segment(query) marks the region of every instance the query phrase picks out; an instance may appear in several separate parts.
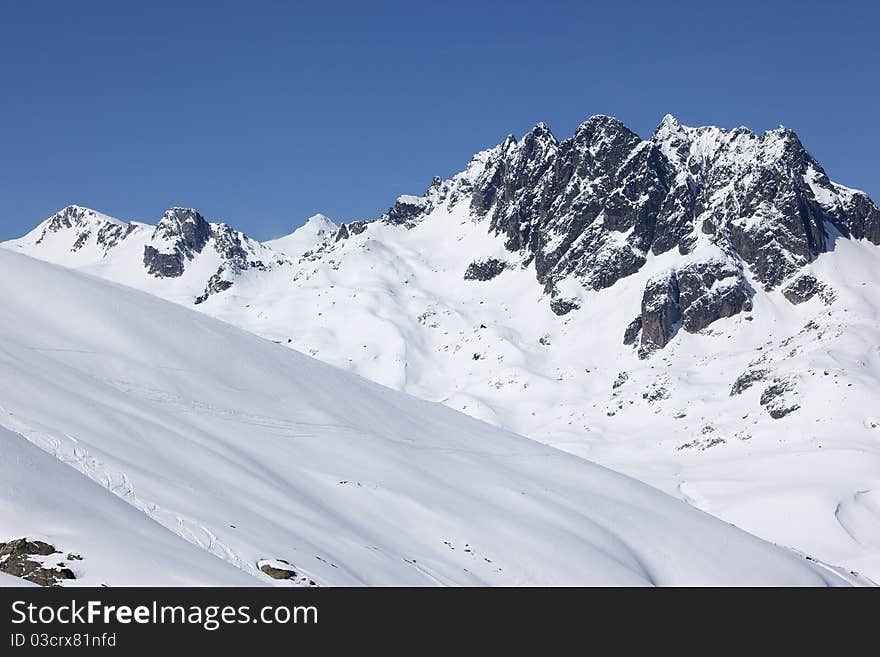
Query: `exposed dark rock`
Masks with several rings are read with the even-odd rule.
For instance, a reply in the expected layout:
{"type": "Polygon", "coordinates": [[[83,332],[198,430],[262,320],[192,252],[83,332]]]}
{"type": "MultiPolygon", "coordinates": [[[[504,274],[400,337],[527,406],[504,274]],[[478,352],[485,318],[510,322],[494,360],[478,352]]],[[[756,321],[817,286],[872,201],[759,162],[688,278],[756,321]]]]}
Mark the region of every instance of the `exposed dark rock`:
{"type": "Polygon", "coordinates": [[[676,273],[679,287],[684,329],[689,332],[697,332],[718,319],[732,316],[744,310],[752,310],[751,291],[745,279],[737,269],[728,263],[715,260],[693,263],[681,267],[676,273]]]}
{"type": "Polygon", "coordinates": [[[186,261],[193,259],[194,255],[201,252],[212,235],[211,225],[195,210],[179,208],[174,208],[166,212],[155,228],[153,236],[153,244],[145,246],[144,255],[144,265],[150,274],[157,277],[180,277],[183,273],[186,261]],[[161,249],[155,245],[161,245],[161,249]]]}
{"type": "Polygon", "coordinates": [[[736,380],[731,387],[729,395],[734,396],[738,395],[754,385],[756,382],[763,381],[769,373],[769,370],[764,368],[755,368],[744,371],[736,380]]]}
{"type": "Polygon", "coordinates": [[[498,276],[507,269],[507,264],[503,261],[493,258],[489,258],[481,261],[475,261],[469,264],[464,275],[464,280],[471,280],[488,281],[498,276]]]}
{"type": "Polygon", "coordinates": [[[880,211],[868,196],[864,193],[852,190],[846,190],[842,195],[842,212],[837,215],[835,223],[838,228],[846,227],[841,232],[856,239],[866,239],[876,245],[880,245],[880,211]]]}
{"type": "Polygon", "coordinates": [[[6,543],[0,543],[0,571],[32,582],[42,586],[57,586],[62,580],[75,579],[75,574],[61,562],[54,567],[44,565],[38,560],[30,557],[45,557],[60,553],[55,547],[38,540],[31,541],[26,538],[19,538],[6,543]]]}
{"type": "Polygon", "coordinates": [[[651,403],[667,399],[671,396],[667,388],[661,386],[653,389],[647,392],[643,392],[642,398],[651,403]]]}
{"type": "Polygon", "coordinates": [[[550,307],[554,314],[561,316],[580,308],[580,304],[574,299],[558,297],[551,300],[550,307]]]}
{"type": "Polygon", "coordinates": [[[259,570],[274,579],[283,580],[293,580],[297,584],[301,586],[316,587],[317,585],[314,580],[297,572],[295,568],[288,562],[282,559],[277,559],[273,560],[261,560],[258,564],[259,570]]]}
{"type": "Polygon", "coordinates": [[[760,403],[773,419],[779,419],[799,409],[801,406],[792,400],[792,396],[796,394],[796,380],[788,376],[788,378],[776,378],[766,387],[761,396],[760,403]]]}
{"type": "Polygon", "coordinates": [[[825,284],[821,282],[811,273],[802,273],[797,276],[782,289],[782,293],[788,301],[795,305],[805,302],[818,295],[826,305],[832,303],[835,297],[833,291],[825,284]]]}
{"type": "Polygon", "coordinates": [[[414,227],[419,221],[425,213],[428,208],[428,204],[425,197],[401,196],[382,218],[383,222],[394,225],[400,225],[410,228],[414,227]]]}
{"type": "Polygon", "coordinates": [[[641,315],[627,327],[624,337],[624,344],[633,344],[641,328],[640,357],[646,357],[658,349],[664,348],[674,334],[679,322],[686,331],[693,333],[701,330],[719,319],[752,309],[752,290],[742,273],[736,266],[724,260],[713,259],[688,263],[675,271],[668,271],[649,280],[643,294],[641,315]]]}
{"type": "Polygon", "coordinates": [[[641,313],[642,326],[641,337],[642,354],[647,355],[654,349],[663,348],[667,344],[674,334],[677,326],[681,319],[681,312],[678,281],[675,273],[670,271],[658,275],[650,279],[646,285],[642,300],[641,313]]]}
{"type": "Polygon", "coordinates": [[[191,257],[193,253],[200,253],[212,235],[211,225],[194,209],[178,208],[173,208],[166,212],[157,224],[153,237],[171,243],[188,257],[191,257]]]}
{"type": "Polygon", "coordinates": [[[214,247],[220,257],[225,261],[239,267],[241,269],[247,268],[249,255],[244,245],[244,235],[225,224],[217,224],[211,228],[210,236],[214,238],[214,247]]]}
{"type": "Polygon", "coordinates": [[[349,231],[353,235],[358,235],[364,232],[369,226],[370,222],[364,221],[355,221],[348,224],[349,231]]]}
{"type": "Polygon", "coordinates": [[[211,295],[227,290],[233,286],[233,282],[224,278],[224,267],[221,267],[209,280],[205,290],[200,296],[195,299],[194,304],[198,305],[205,302],[211,295]]]}
{"type": "Polygon", "coordinates": [[[348,238],[353,235],[357,235],[363,233],[369,226],[370,222],[364,221],[356,221],[346,224],[342,224],[338,229],[334,241],[335,243],[348,238]]]}
{"type": "Polygon", "coordinates": [[[297,572],[292,568],[280,568],[274,567],[267,563],[265,563],[260,566],[260,570],[274,579],[292,579],[297,576],[297,572]]]}
{"type": "Polygon", "coordinates": [[[147,245],[144,250],[144,265],[150,274],[157,277],[162,278],[178,277],[182,275],[184,271],[184,262],[178,253],[160,253],[154,246],[147,245]]]}
{"type": "Polygon", "coordinates": [[[641,314],[630,322],[625,331],[623,341],[624,345],[634,345],[642,328],[642,321],[641,314]]]}

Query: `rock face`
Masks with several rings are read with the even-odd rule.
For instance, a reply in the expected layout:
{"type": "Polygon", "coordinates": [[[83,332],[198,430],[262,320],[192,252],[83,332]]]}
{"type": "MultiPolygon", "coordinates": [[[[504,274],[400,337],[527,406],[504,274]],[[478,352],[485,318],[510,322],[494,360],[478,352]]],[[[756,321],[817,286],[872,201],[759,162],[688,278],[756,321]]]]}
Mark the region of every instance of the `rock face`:
{"type": "MultiPolygon", "coordinates": [[[[673,116],[665,116],[649,140],[642,139],[613,117],[595,115],[582,124],[571,138],[559,142],[545,124],[539,124],[519,141],[510,136],[497,147],[476,155],[467,170],[444,182],[436,178],[422,197],[402,197],[378,220],[413,228],[443,202],[450,207],[466,201],[473,219],[486,221],[488,230],[502,239],[506,248],[520,257],[523,265],[533,265],[536,277],[550,295],[552,311],[562,315],[578,307],[577,300],[560,298],[555,289],[562,280],[574,278],[588,289],[603,289],[640,270],[649,254],[660,255],[675,249],[687,259],[665,286],[645,290],[644,300],[652,303],[658,293],[659,310],[642,316],[641,345],[659,349],[669,341],[670,319],[678,314],[686,331],[698,332],[716,321],[751,309],[753,292],[749,279],[769,291],[785,284],[830,246],[832,229],[844,236],[880,243],[880,212],[867,195],[833,183],[791,130],[782,127],[759,135],[743,127],[733,129],[682,126],[673,116]],[[678,287],[680,298],[676,301],[670,285],[678,287]]],[[[792,299],[800,293],[790,288],[792,299]]]]}
{"type": "Polygon", "coordinates": [[[369,222],[363,221],[356,221],[348,224],[342,224],[339,228],[336,234],[335,239],[336,242],[349,238],[352,235],[358,235],[365,231],[369,227],[369,222]]]}
{"type": "Polygon", "coordinates": [[[211,225],[195,210],[180,208],[173,208],[165,213],[155,228],[152,240],[153,244],[145,246],[144,255],[144,265],[151,275],[161,278],[182,276],[186,263],[203,250],[212,234],[211,225]]]}
{"type": "Polygon", "coordinates": [[[752,309],[751,290],[741,271],[729,262],[714,260],[692,263],[679,268],[676,273],[679,287],[684,329],[689,332],[697,332],[720,318],[733,316],[744,310],[748,311],[752,309]]]}
{"type": "Polygon", "coordinates": [[[624,333],[623,343],[626,345],[634,345],[640,334],[642,327],[642,318],[640,314],[630,322],[624,333]]]}
{"type": "Polygon", "coordinates": [[[674,334],[682,317],[680,295],[680,289],[676,274],[670,271],[661,274],[650,279],[645,288],[641,308],[641,339],[642,353],[647,355],[655,349],[665,347],[674,334]]]}

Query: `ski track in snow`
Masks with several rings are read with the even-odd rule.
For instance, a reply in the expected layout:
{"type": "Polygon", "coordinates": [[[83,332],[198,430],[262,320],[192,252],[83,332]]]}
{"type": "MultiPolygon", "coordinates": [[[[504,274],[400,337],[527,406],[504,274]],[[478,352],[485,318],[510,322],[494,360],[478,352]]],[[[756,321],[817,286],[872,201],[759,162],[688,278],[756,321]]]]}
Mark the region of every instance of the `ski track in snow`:
{"type": "Polygon", "coordinates": [[[125,472],[110,467],[88,453],[74,436],[65,434],[60,437],[50,435],[44,432],[32,429],[28,424],[0,406],[0,414],[4,418],[0,425],[22,436],[36,446],[60,461],[74,468],[179,536],[253,576],[258,576],[258,571],[253,565],[240,557],[231,548],[219,541],[209,528],[191,519],[183,517],[171,510],[161,508],[156,504],[137,496],[125,472]]]}

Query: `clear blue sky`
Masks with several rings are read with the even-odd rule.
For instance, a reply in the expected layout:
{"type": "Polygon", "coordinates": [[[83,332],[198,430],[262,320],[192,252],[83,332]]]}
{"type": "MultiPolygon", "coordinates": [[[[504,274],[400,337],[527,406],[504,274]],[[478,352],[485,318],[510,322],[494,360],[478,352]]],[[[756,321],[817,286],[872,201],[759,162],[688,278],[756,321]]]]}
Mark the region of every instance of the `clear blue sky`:
{"type": "Polygon", "coordinates": [[[211,219],[225,220],[260,239],[286,234],[318,210],[337,220],[375,217],[401,193],[422,193],[434,175],[447,176],[463,168],[471,154],[544,120],[561,139],[592,113],[612,114],[645,137],[668,111],[687,124],[747,125],[761,131],[783,124],[794,129],[834,179],[880,197],[880,11],[875,2],[643,2],[354,2],[129,2],[0,0],[0,239],[19,235],[62,206],[76,202],[125,219],[153,221],[173,205],[195,206],[211,219]]]}

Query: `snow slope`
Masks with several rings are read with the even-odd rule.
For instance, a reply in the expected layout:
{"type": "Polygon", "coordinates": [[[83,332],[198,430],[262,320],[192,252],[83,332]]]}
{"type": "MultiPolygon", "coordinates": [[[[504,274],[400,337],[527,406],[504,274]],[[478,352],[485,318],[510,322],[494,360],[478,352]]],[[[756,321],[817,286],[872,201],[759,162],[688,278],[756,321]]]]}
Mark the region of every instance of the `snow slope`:
{"type": "MultiPolygon", "coordinates": [[[[179,537],[125,501],[129,491],[124,481],[100,480],[102,465],[66,436],[67,444],[37,430],[29,430],[28,439],[0,427],[0,483],[0,541],[24,537],[49,543],[62,553],[57,557],[74,572],[80,585],[146,586],[253,585],[258,583],[238,569],[179,537]],[[77,472],[76,468],[89,471],[97,482],[77,472]],[[63,555],[72,554],[83,556],[83,560],[69,560],[63,555]],[[59,454],[57,458],[43,449],[59,454]]],[[[10,586],[27,581],[1,573],[0,586],[10,586]]],[[[3,424],[24,426],[4,409],[3,424]]]]}
{"type": "Polygon", "coordinates": [[[835,292],[830,305],[816,297],[795,307],[777,290],[766,292],[745,273],[754,290],[754,310],[717,322],[695,335],[680,331],[666,348],[646,361],[622,341],[622,330],[638,310],[643,288],[653,275],[714,255],[712,245],[700,244],[686,258],[675,252],[649,257],[643,269],[607,290],[588,291],[572,281],[564,295],[577,298],[582,308],[561,318],[551,311],[531,268],[512,263],[502,244],[461,206],[440,207],[413,228],[375,223],[362,234],[326,246],[320,257],[302,257],[295,266],[240,280],[235,287],[203,304],[205,312],[391,387],[444,404],[491,423],[566,450],[643,480],[768,540],[792,546],[880,580],[880,514],[876,503],[880,484],[880,413],[875,409],[880,382],[880,248],[863,240],[841,239],[806,267],[835,292]],[[490,281],[465,280],[463,274],[471,262],[492,257],[512,265],[490,281]],[[756,381],[739,394],[730,394],[739,377],[754,372],[756,381]],[[779,382],[788,389],[774,399],[761,403],[779,382]],[[779,418],[770,413],[795,409],[779,418]]]}
{"type": "Polygon", "coordinates": [[[459,414],[444,406],[411,398],[155,297],[6,251],[0,251],[0,424],[69,464],[63,467],[4,430],[2,439],[21,460],[4,462],[0,527],[11,537],[34,532],[83,551],[87,581],[125,581],[122,570],[141,567],[215,583],[240,583],[242,572],[268,583],[256,564],[281,558],[319,585],[366,584],[837,584],[856,579],[763,541],[648,486],[576,457],[459,414]],[[144,533],[141,553],[131,538],[117,542],[117,520],[144,533]],[[204,559],[169,535],[173,532],[203,550],[204,559]],[[238,568],[226,568],[211,554],[238,568]],[[28,503],[26,516],[15,508],[28,503]]]}
{"type": "Polygon", "coordinates": [[[319,213],[308,218],[305,223],[289,235],[277,239],[264,242],[265,245],[276,251],[296,258],[323,241],[331,237],[336,233],[338,226],[327,217],[319,213]]]}

